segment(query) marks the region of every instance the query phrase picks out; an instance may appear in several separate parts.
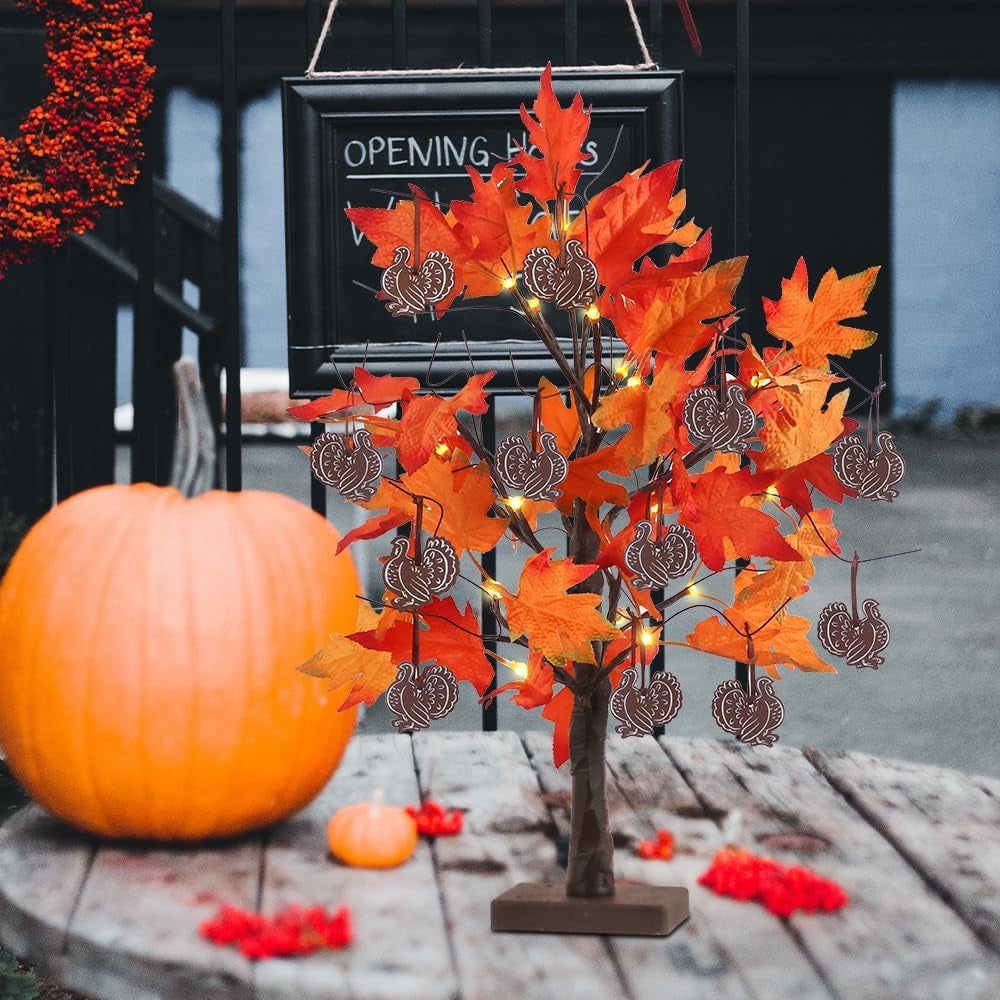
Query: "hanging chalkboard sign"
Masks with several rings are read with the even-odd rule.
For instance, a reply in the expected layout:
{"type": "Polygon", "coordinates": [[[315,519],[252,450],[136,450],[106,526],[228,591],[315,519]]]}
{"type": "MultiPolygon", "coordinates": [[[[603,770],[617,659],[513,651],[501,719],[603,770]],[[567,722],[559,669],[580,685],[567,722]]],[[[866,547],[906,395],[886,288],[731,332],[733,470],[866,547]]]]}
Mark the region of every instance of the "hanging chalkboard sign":
{"type": "MultiPolygon", "coordinates": [[[[289,358],[291,395],[299,397],[322,395],[338,384],[335,365],[348,377],[356,363],[381,373],[424,375],[435,342],[441,337],[434,363],[434,378],[469,364],[467,338],[477,369],[496,368],[499,373],[490,388],[512,388],[511,354],[523,384],[551,371],[547,353],[513,312],[503,308],[448,311],[443,317],[392,318],[374,295],[380,273],[370,262],[374,250],[345,216],[345,207],[390,205],[409,194],[408,183],[415,183],[443,206],[470,194],[466,163],[488,174],[493,164],[510,158],[527,138],[518,114],[522,102],[530,106],[538,87],[538,75],[497,73],[460,79],[425,76],[386,77],[290,78],[283,81],[289,358]]],[[[681,73],[668,71],[610,72],[558,75],[553,78],[555,93],[565,106],[578,90],[593,110],[581,188],[592,182],[594,192],[649,159],[656,165],[681,157],[681,73]]]]}

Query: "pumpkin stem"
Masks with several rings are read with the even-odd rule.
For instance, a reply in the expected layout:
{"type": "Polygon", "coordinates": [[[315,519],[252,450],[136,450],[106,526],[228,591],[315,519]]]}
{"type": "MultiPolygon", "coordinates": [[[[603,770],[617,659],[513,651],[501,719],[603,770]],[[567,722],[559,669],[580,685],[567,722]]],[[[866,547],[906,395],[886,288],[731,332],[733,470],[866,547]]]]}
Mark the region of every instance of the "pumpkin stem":
{"type": "Polygon", "coordinates": [[[179,490],[184,497],[191,498],[212,489],[215,480],[216,448],[215,435],[197,366],[191,358],[181,358],[173,365],[178,404],[178,429],[170,484],[179,490]]]}

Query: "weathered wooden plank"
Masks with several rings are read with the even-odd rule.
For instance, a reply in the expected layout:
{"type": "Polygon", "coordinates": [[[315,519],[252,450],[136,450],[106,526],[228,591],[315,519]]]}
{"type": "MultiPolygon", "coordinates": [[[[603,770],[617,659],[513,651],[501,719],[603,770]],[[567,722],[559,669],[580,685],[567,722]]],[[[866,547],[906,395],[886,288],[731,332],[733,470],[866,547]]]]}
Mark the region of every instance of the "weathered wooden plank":
{"type": "Polygon", "coordinates": [[[422,840],[412,859],[392,871],[352,870],[333,861],[326,848],[326,827],[333,812],[345,805],[370,799],[375,789],[381,789],[387,802],[400,806],[419,801],[411,738],[403,735],[358,736],[351,742],[336,775],[318,799],[304,811],[274,831],[266,850],[261,912],[271,913],[291,903],[336,907],[345,903],[351,910],[356,940],[348,949],[295,959],[260,963],[256,969],[257,1000],[327,1000],[344,997],[387,1000],[449,1000],[457,995],[457,980],[451,956],[429,842],[422,840]]]}
{"type": "Polygon", "coordinates": [[[969,776],[952,770],[899,761],[881,759],[862,753],[837,753],[807,749],[806,756],[853,805],[892,842],[927,881],[993,950],[1000,950],[1000,780],[969,776]]]}
{"type": "Polygon", "coordinates": [[[757,749],[709,740],[666,741],[664,747],[702,802],[711,809],[742,810],[744,845],[789,861],[802,861],[840,882],[852,898],[847,908],[820,916],[798,914],[789,919],[791,928],[837,995],[853,998],[884,997],[937,1000],[995,997],[1000,966],[963,922],[938,898],[929,892],[920,877],[871,825],[858,814],[797,749],[757,749]]]}
{"type": "MultiPolygon", "coordinates": [[[[741,909],[738,928],[733,923],[733,904],[699,887],[696,880],[721,842],[719,812],[709,817],[672,762],[654,740],[620,740],[612,737],[608,742],[609,810],[616,850],[616,876],[624,881],[685,885],[690,893],[692,918],[665,941],[652,948],[648,942],[625,938],[615,939],[611,945],[635,1000],[660,1000],[667,982],[672,1000],[689,1000],[765,997],[779,994],[801,998],[827,998],[831,994],[781,922],[759,907],[741,909]],[[646,861],[634,855],[634,844],[663,827],[675,834],[677,851],[672,862],[646,861]]],[[[561,832],[568,835],[569,776],[566,768],[557,771],[552,764],[550,736],[543,733],[525,733],[523,738],[561,832]]]]}
{"type": "Polygon", "coordinates": [[[564,873],[556,863],[552,824],[537,781],[520,741],[514,733],[460,733],[418,734],[413,741],[422,794],[467,811],[462,836],[438,839],[434,845],[439,883],[450,928],[463,1000],[547,1000],[569,994],[576,1000],[608,1000],[629,997],[602,940],[577,936],[494,933],[490,930],[490,900],[513,885],[523,881],[563,881],[564,873]]]}
{"type": "Polygon", "coordinates": [[[104,1000],[190,1000],[194,997],[210,997],[214,1000],[249,1000],[253,996],[251,964],[233,949],[215,947],[200,937],[198,927],[226,903],[251,910],[255,908],[263,851],[260,835],[211,845],[171,848],[149,845],[119,846],[105,845],[97,851],[68,929],[64,969],[59,982],[104,1000]]]}
{"type": "Polygon", "coordinates": [[[36,805],[30,804],[13,817],[0,829],[0,942],[14,954],[30,960],[42,974],[57,977],[63,973],[63,951],[67,927],[94,854],[92,843],[50,817],[36,805]]]}

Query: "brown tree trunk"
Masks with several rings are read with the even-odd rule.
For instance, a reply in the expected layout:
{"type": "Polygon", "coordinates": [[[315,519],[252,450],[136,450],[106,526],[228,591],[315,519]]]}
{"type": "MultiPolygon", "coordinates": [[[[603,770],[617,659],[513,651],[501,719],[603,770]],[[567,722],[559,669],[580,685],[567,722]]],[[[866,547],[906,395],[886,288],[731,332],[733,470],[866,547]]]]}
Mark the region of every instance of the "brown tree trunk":
{"type": "MultiPolygon", "coordinates": [[[[606,770],[605,751],[610,699],[612,688],[608,676],[593,684],[602,667],[599,644],[594,643],[596,665],[578,663],[574,665],[574,674],[578,689],[575,694],[569,733],[570,763],[572,786],[571,827],[566,892],[570,897],[607,897],[614,894],[613,849],[608,817],[605,786],[606,770]]],[[[599,548],[599,539],[587,523],[582,501],[578,499],[575,504],[574,529],[571,541],[571,557],[579,564],[594,562],[599,548]]],[[[575,592],[602,593],[604,579],[599,572],[574,588],[575,592]]]]}
{"type": "MultiPolygon", "coordinates": [[[[605,748],[611,690],[611,679],[605,678],[588,695],[578,694],[574,699],[569,738],[572,787],[571,830],[566,891],[568,896],[605,897],[614,895],[613,849],[608,816],[605,785],[605,748]]],[[[595,674],[596,668],[577,665],[577,675],[579,679],[584,670],[595,674]]]]}

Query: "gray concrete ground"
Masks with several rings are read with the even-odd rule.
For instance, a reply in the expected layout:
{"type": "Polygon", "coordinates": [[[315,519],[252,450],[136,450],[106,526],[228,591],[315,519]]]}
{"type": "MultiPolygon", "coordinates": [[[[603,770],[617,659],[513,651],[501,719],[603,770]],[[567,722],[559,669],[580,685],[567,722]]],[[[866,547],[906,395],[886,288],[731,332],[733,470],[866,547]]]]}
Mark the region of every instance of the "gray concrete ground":
{"type": "MultiPolygon", "coordinates": [[[[838,675],[786,674],[778,687],[787,713],[779,734],[785,744],[861,750],[1000,776],[1000,523],[1000,440],[936,437],[901,437],[900,449],[908,464],[900,496],[892,505],[856,501],[838,509],[835,517],[847,555],[856,546],[864,557],[920,547],[922,553],[860,567],[859,598],[876,597],[893,634],[884,665],[877,671],[843,667],[838,675]]],[[[714,686],[732,672],[723,660],[686,650],[667,649],[668,663],[683,684],[684,706],[668,731],[683,736],[721,737],[708,708],[714,686]]],[[[309,486],[306,461],[292,443],[247,443],[244,468],[245,487],[281,491],[308,504],[309,486]]],[[[820,559],[812,590],[793,606],[814,621],[821,607],[830,600],[849,600],[849,565],[820,559]]],[[[499,711],[503,728],[548,728],[537,710],[527,713],[504,701],[499,711]]],[[[385,542],[354,546],[370,594],[380,593],[371,561],[385,550],[385,542]]],[[[479,710],[469,690],[456,712],[439,726],[459,729],[479,726],[479,710]]],[[[342,531],[358,521],[357,511],[330,495],[331,518],[342,531]]],[[[668,638],[681,639],[705,613],[694,611],[671,624],[668,638]]],[[[388,715],[380,702],[361,724],[366,732],[388,729],[388,715]]],[[[505,552],[500,561],[499,577],[509,585],[515,584],[519,561],[505,552]]],[[[721,579],[714,592],[725,597],[726,581],[721,579]]]]}

